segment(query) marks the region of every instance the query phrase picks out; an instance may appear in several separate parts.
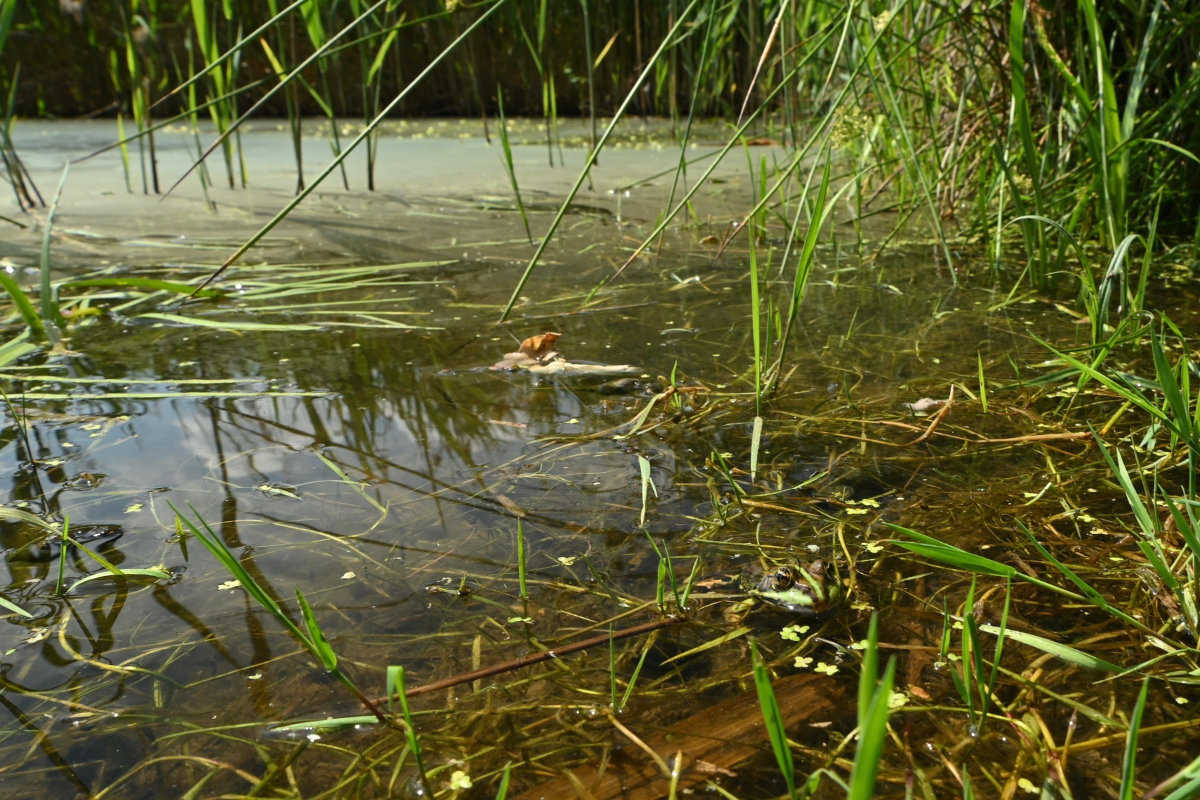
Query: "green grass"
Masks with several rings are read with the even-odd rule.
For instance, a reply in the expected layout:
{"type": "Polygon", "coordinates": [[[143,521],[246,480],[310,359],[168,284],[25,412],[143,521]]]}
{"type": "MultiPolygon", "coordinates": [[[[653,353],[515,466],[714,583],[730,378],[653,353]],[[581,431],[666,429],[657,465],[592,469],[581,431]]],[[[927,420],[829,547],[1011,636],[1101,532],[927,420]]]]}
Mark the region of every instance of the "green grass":
{"type": "MultiPolygon", "coordinates": [[[[1055,670],[1085,672],[1114,686],[1111,706],[1131,709],[1118,797],[1135,796],[1139,750],[1154,732],[1149,690],[1188,685],[1197,670],[1200,432],[1193,335],[1152,308],[1165,246],[1200,240],[1196,119],[1200,81],[1177,68],[1194,60],[1200,11],[1154,2],[1132,7],[1083,0],[1072,10],[1042,15],[1026,3],[898,4],[887,11],[862,4],[771,2],[751,7],[731,1],[450,4],[229,2],[98,8],[86,26],[63,27],[62,12],[0,0],[0,78],[45,87],[23,47],[40,36],[102,60],[83,77],[107,82],[81,97],[121,97],[118,112],[132,118],[144,191],[158,191],[154,134],[170,121],[210,116],[219,133],[203,156],[222,149],[229,186],[247,183],[237,135],[253,113],[286,113],[296,158],[297,195],[205,278],[236,279],[246,289],[236,304],[173,305],[203,279],[191,268],[188,282],[119,274],[56,277],[50,249],[62,186],[46,213],[37,292],[0,272],[11,305],[3,365],[80,334],[98,291],[127,319],[246,334],[366,328],[439,334],[404,304],[384,311],[351,293],[416,285],[411,273],[443,262],[401,265],[239,264],[333,172],[353,186],[345,161],[358,147],[366,151],[366,187],[374,189],[380,125],[390,115],[431,109],[499,118],[500,156],[527,239],[536,245],[499,316],[510,319],[522,294],[558,292],[551,252],[576,201],[627,119],[642,112],[668,116],[680,135],[673,169],[643,181],[671,180],[665,203],[589,295],[650,273],[637,258],[699,228],[694,202],[735,148],[749,195],[712,265],[741,275],[732,289],[748,335],[720,399],[722,444],[704,440],[690,479],[712,491],[712,511],[678,539],[650,533],[659,520],[649,459],[636,450],[641,436],[681,436],[696,419],[685,413],[680,375],[642,403],[612,440],[637,458],[641,492],[623,510],[645,535],[652,569],[639,600],[587,561],[596,606],[685,611],[703,559],[695,554],[686,583],[677,568],[698,541],[721,553],[774,535],[773,525],[836,531],[837,549],[883,614],[871,617],[858,685],[853,762],[835,756],[805,780],[770,686],[774,655],[763,637],[749,646],[750,669],[777,768],[791,798],[830,774],[849,797],[869,797],[902,767],[924,795],[988,796],[1005,788],[979,747],[940,750],[937,759],[907,759],[895,714],[937,715],[968,727],[976,740],[1004,735],[1053,784],[1055,741],[1043,741],[1038,705],[1067,708],[1099,726],[1114,727],[1113,714],[1046,679],[1009,672],[1013,651],[1033,651],[1055,670]],[[807,298],[814,275],[846,287],[890,287],[879,255],[897,243],[920,245],[952,286],[973,251],[989,250],[1004,306],[1014,311],[1026,281],[1037,297],[1061,302],[1065,288],[1083,315],[1078,336],[1031,331],[1052,361],[1038,379],[1001,379],[981,349],[937,388],[979,389],[946,419],[960,453],[952,463],[935,436],[896,446],[871,426],[910,421],[881,413],[875,375],[857,376],[840,361],[826,411],[798,410],[790,379],[818,326],[807,298]],[[873,562],[846,521],[864,498],[828,491],[821,512],[802,513],[788,486],[790,437],[828,436],[829,489],[854,458],[936,483],[971,469],[985,431],[1023,413],[1095,434],[1085,455],[1042,451],[1060,509],[1004,504],[1003,541],[966,544],[953,524],[926,536],[919,504],[895,513],[893,548],[873,562]],[[940,644],[953,692],[920,710],[894,710],[897,663],[880,668],[879,625],[890,625],[886,594],[902,598],[928,571],[938,587],[924,612],[945,618],[940,644]],[[561,115],[588,119],[589,153],[549,223],[537,231],[520,192],[508,125],[513,112],[541,115],[552,165],[561,115]],[[1057,603],[1150,650],[1061,636],[1013,620],[1057,603]],[[314,111],[331,127],[332,155],[315,177],[301,172],[303,121],[314,111]],[[697,123],[714,114],[728,122],[704,171],[691,168],[697,123]],[[1087,490],[1123,504],[1092,532],[1087,490]],[[335,120],[351,114],[364,120],[360,133],[343,143],[335,120]],[[757,136],[783,143],[769,158],[750,148],[757,136]],[[824,269],[846,256],[853,235],[854,271],[824,269]],[[1001,258],[1025,261],[1021,274],[999,268],[1001,258]],[[985,620],[986,602],[1001,597],[999,616],[985,620]],[[944,762],[954,777],[929,777],[944,762]]],[[[199,540],[262,608],[381,721],[392,721],[352,684],[306,595],[272,597],[205,521],[178,514],[178,533],[199,540]]],[[[587,702],[634,710],[682,675],[673,664],[748,636],[751,626],[703,635],[651,670],[647,643],[622,691],[617,670],[634,660],[611,643],[603,679],[587,686],[587,702]]],[[[549,580],[536,569],[519,519],[516,544],[517,594],[478,601],[498,613],[478,628],[499,642],[518,603],[524,647],[538,647],[534,610],[549,580]]],[[[28,524],[100,565],[68,587],[61,555],[54,593],[63,602],[80,586],[171,575],[159,568],[123,569],[72,541],[68,519],[5,508],[4,519],[28,524]]],[[[0,145],[20,206],[37,206],[9,136],[15,117],[60,101],[9,91],[0,145]]],[[[377,759],[415,764],[425,794],[435,791],[405,695],[403,668],[388,668],[387,698],[401,697],[405,742],[377,759]]],[[[324,465],[384,522],[392,509],[323,455],[324,465]]],[[[462,757],[492,764],[502,797],[518,764],[483,750],[462,757]]],[[[1172,799],[1195,791],[1196,762],[1174,776],[1172,799]]],[[[29,400],[69,401],[69,390],[34,391],[29,400]]],[[[855,619],[824,645],[862,635],[855,619]]],[[[854,316],[837,346],[857,347],[854,316]]],[[[28,619],[27,597],[0,604],[28,619]]],[[[110,401],[138,395],[130,390],[93,396],[110,401]]],[[[778,551],[802,546],[792,530],[778,551]]],[[[72,376],[63,385],[87,387],[90,376],[72,376]]],[[[902,388],[921,390],[922,374],[902,388]]]]}

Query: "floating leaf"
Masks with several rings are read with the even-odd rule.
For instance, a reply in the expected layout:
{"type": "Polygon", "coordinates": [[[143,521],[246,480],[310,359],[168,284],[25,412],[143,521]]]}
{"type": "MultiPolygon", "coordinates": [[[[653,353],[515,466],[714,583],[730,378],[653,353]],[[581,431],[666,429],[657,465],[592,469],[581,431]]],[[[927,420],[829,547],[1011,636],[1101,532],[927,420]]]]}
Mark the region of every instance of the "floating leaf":
{"type": "Polygon", "coordinates": [[[518,352],[536,361],[541,362],[551,360],[558,354],[553,345],[563,335],[556,332],[546,332],[544,333],[526,338],[521,344],[518,352]]]}
{"type": "Polygon", "coordinates": [[[1007,639],[1021,642],[1074,665],[1109,672],[1120,672],[1124,669],[1117,665],[1069,646],[1035,634],[1009,629],[1002,629],[990,624],[979,625],[979,630],[996,635],[1002,635],[1007,639]]]}
{"type": "Polygon", "coordinates": [[[139,315],[138,319],[153,319],[177,324],[236,331],[314,331],[321,330],[320,326],[308,324],[283,324],[242,321],[225,321],[171,314],[159,313],[148,313],[139,315]]]}
{"type": "Polygon", "coordinates": [[[0,596],[0,608],[6,609],[6,610],[28,618],[33,618],[33,614],[0,596]]]}

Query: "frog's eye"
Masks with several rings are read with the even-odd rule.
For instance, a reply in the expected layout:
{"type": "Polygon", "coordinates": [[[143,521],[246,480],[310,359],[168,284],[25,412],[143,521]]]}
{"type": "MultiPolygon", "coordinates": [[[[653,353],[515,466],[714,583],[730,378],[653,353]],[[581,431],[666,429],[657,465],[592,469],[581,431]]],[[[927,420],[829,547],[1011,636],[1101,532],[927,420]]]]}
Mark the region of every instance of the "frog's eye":
{"type": "Polygon", "coordinates": [[[797,582],[798,576],[796,568],[789,565],[786,565],[779,568],[772,577],[772,589],[776,591],[783,591],[789,589],[797,582]]]}

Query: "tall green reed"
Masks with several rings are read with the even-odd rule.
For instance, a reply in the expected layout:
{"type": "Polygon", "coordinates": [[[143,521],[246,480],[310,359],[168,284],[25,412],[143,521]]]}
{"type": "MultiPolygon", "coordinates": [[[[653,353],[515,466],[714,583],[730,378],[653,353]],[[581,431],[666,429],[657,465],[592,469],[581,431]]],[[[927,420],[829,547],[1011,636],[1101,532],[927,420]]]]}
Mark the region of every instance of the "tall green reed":
{"type": "Polygon", "coordinates": [[[530,244],[533,245],[533,238],[526,209],[521,195],[516,173],[508,132],[507,118],[504,113],[503,102],[503,90],[497,86],[497,94],[498,112],[500,120],[499,134],[502,148],[503,163],[510,182],[516,204],[530,244]]]}
{"type": "MultiPolygon", "coordinates": [[[[243,187],[246,181],[246,167],[242,150],[237,140],[231,141],[226,135],[237,116],[237,95],[231,91],[238,81],[241,49],[235,45],[241,37],[241,23],[237,22],[231,0],[222,1],[221,9],[226,31],[231,34],[235,44],[231,47],[232,57],[223,60],[216,21],[209,14],[209,4],[203,0],[191,0],[190,9],[196,45],[204,61],[203,70],[212,89],[207,95],[206,105],[221,142],[229,187],[234,188],[239,176],[243,187]]],[[[196,74],[191,73],[187,85],[194,87],[196,74]]]]}
{"type": "MultiPolygon", "coordinates": [[[[418,85],[445,60],[468,38],[483,26],[492,15],[503,6],[505,0],[500,0],[486,10],[461,33],[459,37],[409,82],[406,88],[394,97],[335,158],[331,160],[312,182],[305,186],[300,176],[301,187],[294,198],[287,204],[245,242],[214,272],[205,279],[197,289],[202,289],[221,275],[224,271],[243,257],[248,251],[281,222],[329,176],[382,122],[404,99],[418,85]]],[[[379,0],[367,13],[384,4],[388,0],[379,0]]],[[[283,86],[291,81],[285,80],[278,85],[283,86]]],[[[352,26],[342,29],[346,32],[352,26]]]]}
{"type": "MultiPolygon", "coordinates": [[[[331,60],[323,57],[316,62],[320,83],[320,91],[301,75],[298,79],[325,116],[330,130],[330,144],[335,158],[341,153],[341,140],[334,105],[333,83],[330,78],[331,60]]],[[[323,8],[320,3],[308,3],[302,7],[301,12],[309,40],[315,51],[319,52],[325,49],[329,40],[323,13],[328,7],[323,8]]],[[[349,182],[344,163],[338,163],[344,189],[349,189],[349,182]]]]}
{"type": "MultiPolygon", "coordinates": [[[[372,118],[378,114],[382,96],[382,82],[379,78],[398,36],[402,23],[390,21],[400,0],[387,3],[384,12],[367,14],[368,7],[365,0],[351,0],[350,9],[355,16],[364,20],[364,34],[356,41],[356,49],[359,55],[359,68],[363,78],[361,84],[361,104],[364,125],[369,126],[372,118]]],[[[366,143],[366,174],[368,191],[374,191],[379,132],[376,127],[368,136],[366,143]]]]}
{"type": "MultiPolygon", "coordinates": [[[[24,212],[44,203],[29,172],[18,155],[11,138],[13,122],[16,118],[17,89],[20,84],[20,64],[15,65],[4,107],[3,116],[0,120],[0,158],[4,163],[5,173],[12,188],[19,207],[24,212]]],[[[4,53],[5,45],[13,26],[17,7],[17,0],[0,0],[0,57],[4,53]]]]}

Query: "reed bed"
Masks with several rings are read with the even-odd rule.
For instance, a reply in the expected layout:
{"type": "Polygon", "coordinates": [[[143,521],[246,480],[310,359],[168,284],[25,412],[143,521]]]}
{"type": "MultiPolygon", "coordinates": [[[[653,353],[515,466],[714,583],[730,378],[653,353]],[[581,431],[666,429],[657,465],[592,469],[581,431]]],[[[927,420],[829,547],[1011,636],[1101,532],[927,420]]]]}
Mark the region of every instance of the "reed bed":
{"type": "MultiPolygon", "coordinates": [[[[3,673],[2,703],[13,721],[0,735],[0,753],[45,755],[24,776],[51,779],[93,799],[139,796],[169,782],[180,796],[615,796],[622,786],[659,798],[708,787],[726,797],[1194,795],[1200,406],[1190,329],[1162,296],[1161,264],[1198,237],[1194,11],[1159,2],[1135,10],[1083,0],[1069,9],[1020,3],[911,4],[874,14],[864,2],[60,4],[58,9],[0,1],[1,77],[10,83],[0,148],[21,212],[42,204],[8,136],[17,115],[62,111],[128,114],[126,184],[150,193],[170,188],[160,179],[155,134],[182,119],[197,131],[195,172],[210,187],[203,157],[220,149],[230,187],[246,184],[238,134],[250,114],[287,116],[297,167],[294,197],[218,265],[64,275],[52,250],[57,194],[44,216],[36,292],[0,273],[11,304],[0,354],[7,380],[35,412],[70,407],[92,376],[42,377],[100,318],[234,336],[310,336],[383,331],[444,355],[445,315],[426,314],[430,288],[454,284],[441,259],[365,265],[247,262],[348,155],[365,148],[366,188],[374,188],[378,137],[391,114],[454,113],[496,120],[515,238],[525,233],[509,296],[471,307],[490,321],[560,323],[696,285],[732,301],[741,310],[709,372],[699,368],[643,374],[626,399],[597,403],[587,431],[525,440],[519,451],[485,464],[474,447],[501,437],[438,415],[440,398],[415,393],[403,410],[427,448],[434,437],[470,476],[394,461],[368,447],[385,406],[350,381],[340,441],[319,441],[332,427],[313,402],[331,390],[153,382],[91,392],[90,403],[204,397],[214,420],[226,419],[237,440],[282,452],[323,488],[317,503],[285,483],[239,486],[228,471],[238,459],[256,463],[259,446],[220,454],[207,509],[154,506],[160,563],[120,563],[103,549],[114,532],[73,521],[43,482],[43,420],[15,402],[8,407],[22,506],[0,513],[20,543],[6,548],[15,577],[0,601],[60,661],[79,666],[64,686],[41,686],[28,663],[3,673]],[[622,259],[581,287],[559,288],[545,254],[562,245],[577,196],[629,117],[656,114],[679,134],[672,187],[659,216],[622,244],[622,259]],[[1033,337],[1016,324],[1005,348],[959,353],[946,344],[932,375],[922,355],[964,313],[937,301],[901,336],[884,341],[855,311],[833,332],[811,301],[814,291],[919,289],[890,283],[889,253],[917,241],[939,270],[946,297],[982,273],[993,285],[987,326],[1031,302],[1057,309],[1033,337]],[[706,575],[820,555],[835,565],[837,613],[786,618],[736,605],[700,581],[706,575]],[[740,219],[705,244],[726,273],[650,278],[645,255],[700,227],[692,203],[725,158],[744,159],[750,195],[740,219]],[[513,114],[542,115],[552,165],[562,146],[559,114],[586,118],[587,156],[570,189],[552,208],[535,209],[524,197],[509,138],[513,114]],[[199,586],[179,561],[228,592],[241,591],[237,634],[225,633],[171,593],[199,586]],[[126,744],[124,760],[71,750],[46,733],[45,717],[91,726],[126,744]],[[187,634],[140,639],[119,626],[120,609],[156,602],[187,634]],[[352,593],[290,572],[287,554],[308,548],[359,581],[352,593]],[[331,133],[328,165],[314,176],[301,172],[304,125],[314,113],[331,133]],[[308,519],[257,505],[253,525],[228,512],[244,492],[302,504],[308,519]],[[727,121],[714,157],[701,169],[688,158],[698,121],[727,121]],[[64,64],[31,53],[87,53],[73,84],[46,80],[64,64]],[[580,475],[618,487],[618,501],[586,505],[580,475]],[[579,552],[568,533],[606,535],[610,550],[579,552]],[[714,714],[730,725],[718,735],[732,753],[702,742],[714,714]],[[458,552],[447,554],[434,533],[459,528],[458,552]],[[400,545],[387,528],[401,523],[421,533],[400,545]],[[762,741],[734,758],[732,745],[756,731],[762,741]],[[362,118],[353,136],[342,138],[338,119],[362,118]],[[867,223],[889,215],[884,235],[867,235],[867,223]],[[198,137],[200,114],[212,121],[216,138],[198,137]],[[246,412],[236,397],[280,405],[246,412]],[[212,706],[237,708],[212,725],[212,706]]],[[[493,389],[488,424],[520,406],[493,389]]],[[[727,314],[729,300],[693,299],[692,313],[727,314]]],[[[363,357],[354,376],[368,386],[380,367],[363,357]]]]}

